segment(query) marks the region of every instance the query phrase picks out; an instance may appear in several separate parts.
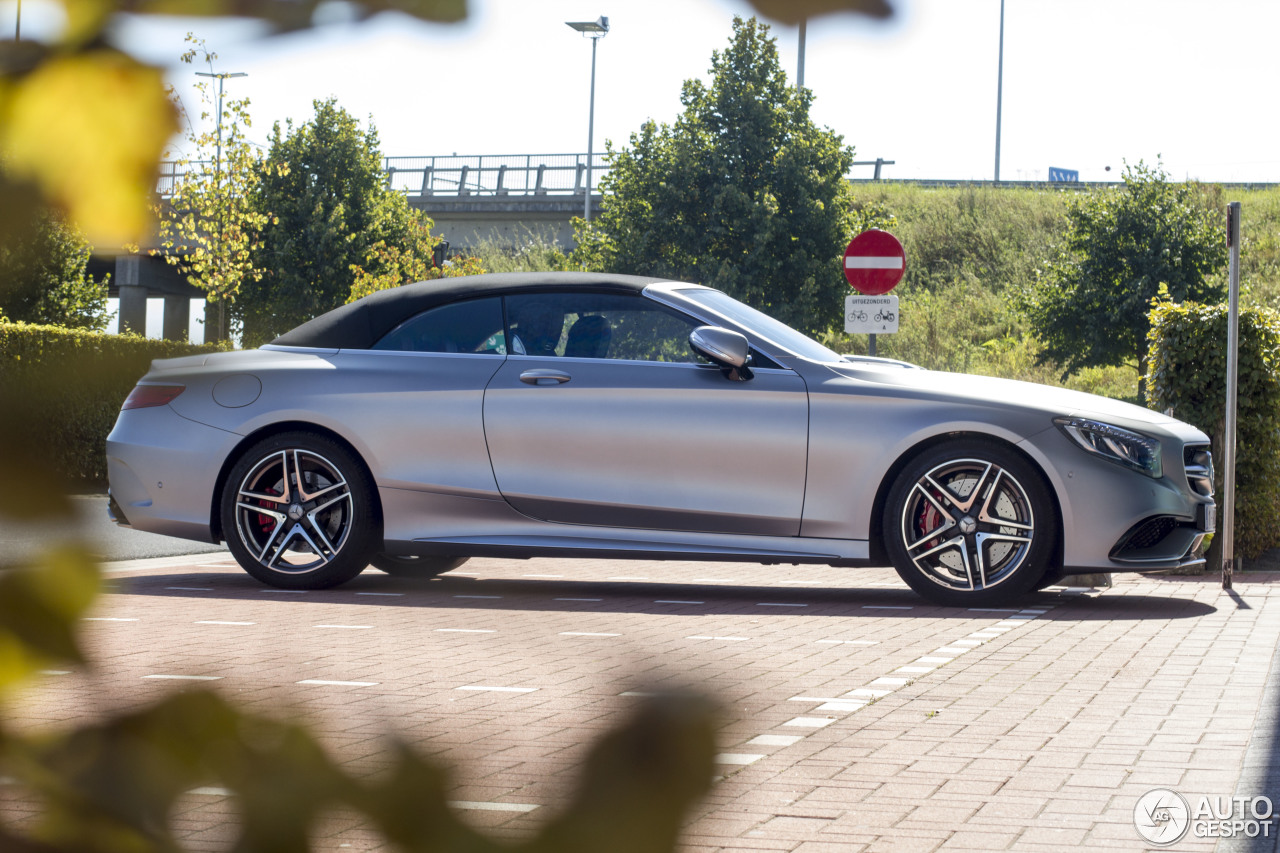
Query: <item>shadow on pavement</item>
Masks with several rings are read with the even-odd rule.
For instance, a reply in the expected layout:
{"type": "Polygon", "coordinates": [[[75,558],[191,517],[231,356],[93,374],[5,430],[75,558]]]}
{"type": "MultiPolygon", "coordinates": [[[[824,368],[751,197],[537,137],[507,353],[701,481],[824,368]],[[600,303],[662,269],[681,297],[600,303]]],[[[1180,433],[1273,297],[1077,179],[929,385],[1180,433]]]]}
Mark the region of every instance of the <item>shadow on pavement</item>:
{"type": "Polygon", "coordinates": [[[265,586],[244,574],[193,572],[114,578],[115,593],[190,598],[218,598],[262,601],[270,595],[282,601],[469,610],[477,609],[588,612],[631,612],[678,615],[681,607],[705,605],[722,614],[759,615],[778,604],[775,613],[789,612],[807,615],[971,619],[980,613],[996,618],[1024,608],[1053,607],[1048,617],[1083,620],[1196,618],[1217,611],[1211,604],[1172,597],[1134,595],[1091,597],[1048,591],[1030,595],[1004,608],[972,609],[933,605],[906,589],[747,586],[627,581],[582,581],[567,579],[480,579],[453,576],[421,581],[396,578],[371,570],[337,589],[292,593],[265,586]]]}

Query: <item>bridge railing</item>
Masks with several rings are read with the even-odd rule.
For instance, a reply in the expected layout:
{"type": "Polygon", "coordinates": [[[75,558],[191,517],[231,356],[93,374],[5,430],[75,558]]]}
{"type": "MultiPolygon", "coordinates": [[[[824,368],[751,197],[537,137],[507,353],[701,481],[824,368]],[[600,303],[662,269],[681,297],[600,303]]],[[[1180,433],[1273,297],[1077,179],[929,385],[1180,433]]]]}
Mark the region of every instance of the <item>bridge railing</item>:
{"type": "MultiPolygon", "coordinates": [[[[384,158],[384,168],[389,186],[414,198],[484,196],[582,196],[587,179],[586,172],[587,154],[570,154],[542,155],[445,155],[384,158]]],[[[162,165],[156,191],[163,197],[170,196],[176,183],[187,175],[196,172],[206,173],[213,170],[212,161],[196,161],[182,164],[166,160],[162,165]]],[[[608,170],[604,152],[592,154],[591,182],[593,191],[598,191],[600,180],[608,170]]],[[[873,161],[856,161],[853,166],[874,166],[874,180],[880,180],[883,165],[893,165],[894,161],[879,158],[873,161]]]]}

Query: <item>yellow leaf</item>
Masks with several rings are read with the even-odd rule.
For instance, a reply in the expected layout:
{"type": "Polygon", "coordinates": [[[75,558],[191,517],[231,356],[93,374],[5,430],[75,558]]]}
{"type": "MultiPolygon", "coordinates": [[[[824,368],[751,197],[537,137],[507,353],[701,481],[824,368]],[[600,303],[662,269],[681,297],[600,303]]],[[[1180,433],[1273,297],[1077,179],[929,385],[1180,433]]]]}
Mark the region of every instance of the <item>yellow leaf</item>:
{"type": "Polygon", "coordinates": [[[150,222],[149,193],[154,189],[158,163],[164,144],[178,129],[176,113],[165,93],[161,71],[142,65],[117,52],[104,49],[52,59],[24,77],[0,83],[0,151],[5,153],[9,170],[16,177],[32,180],[51,203],[65,210],[95,245],[117,245],[142,239],[150,222]]]}

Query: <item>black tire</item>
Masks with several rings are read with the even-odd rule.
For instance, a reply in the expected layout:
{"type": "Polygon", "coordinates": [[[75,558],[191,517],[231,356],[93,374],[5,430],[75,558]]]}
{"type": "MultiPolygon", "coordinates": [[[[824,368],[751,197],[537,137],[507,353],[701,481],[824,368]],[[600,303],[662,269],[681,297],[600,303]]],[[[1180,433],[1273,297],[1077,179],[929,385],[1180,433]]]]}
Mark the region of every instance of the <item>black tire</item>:
{"type": "Polygon", "coordinates": [[[224,536],[235,559],[248,574],[268,585],[286,589],[325,589],[353,580],[366,566],[383,539],[372,479],[360,459],[344,447],[323,436],[301,431],[279,434],[256,443],[242,453],[227,477],[220,502],[224,536]]]}
{"type": "Polygon", "coordinates": [[[953,606],[1005,604],[1031,591],[1046,576],[1057,547],[1058,525],[1052,497],[1038,469],[1014,450],[997,442],[978,439],[950,441],[924,451],[904,468],[890,489],[883,514],[883,535],[886,549],[897,573],[913,590],[934,603],[953,606]]]}
{"type": "Polygon", "coordinates": [[[373,567],[393,576],[411,579],[430,579],[467,563],[468,557],[433,556],[401,556],[384,553],[376,553],[369,561],[373,567]]]}

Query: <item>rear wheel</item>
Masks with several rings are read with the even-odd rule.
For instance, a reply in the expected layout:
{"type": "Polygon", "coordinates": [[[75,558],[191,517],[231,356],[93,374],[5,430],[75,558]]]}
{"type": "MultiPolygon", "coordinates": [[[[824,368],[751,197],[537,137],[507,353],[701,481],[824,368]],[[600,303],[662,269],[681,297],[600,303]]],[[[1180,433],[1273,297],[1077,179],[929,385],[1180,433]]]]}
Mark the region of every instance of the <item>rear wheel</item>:
{"type": "Polygon", "coordinates": [[[322,589],[348,582],[365,568],[381,536],[371,477],[358,458],[332,440],[307,432],[289,432],[262,440],[245,451],[230,471],[222,496],[221,512],[229,548],[239,564],[254,578],[273,586],[290,589],[322,589]]]}
{"type": "Polygon", "coordinates": [[[404,556],[379,553],[371,558],[370,565],[392,576],[414,579],[429,579],[456,568],[467,562],[468,557],[404,556]]]}
{"type": "Polygon", "coordinates": [[[918,593],[936,603],[957,606],[1004,603],[1034,589],[1045,576],[1055,550],[1057,526],[1052,499],[1037,470],[1014,450],[988,440],[957,440],[925,451],[904,469],[890,490],[883,517],[884,542],[897,573],[918,593]]]}

